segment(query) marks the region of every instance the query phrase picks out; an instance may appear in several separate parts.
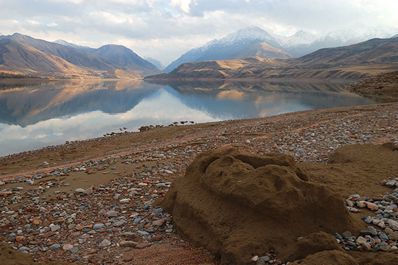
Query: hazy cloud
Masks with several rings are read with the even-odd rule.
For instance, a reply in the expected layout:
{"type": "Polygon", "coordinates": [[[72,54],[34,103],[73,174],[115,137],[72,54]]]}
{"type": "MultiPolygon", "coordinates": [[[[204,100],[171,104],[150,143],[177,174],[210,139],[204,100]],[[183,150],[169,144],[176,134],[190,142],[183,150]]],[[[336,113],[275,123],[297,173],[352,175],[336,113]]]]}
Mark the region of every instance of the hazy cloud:
{"type": "Polygon", "coordinates": [[[395,13],[398,9],[398,0],[335,0],[331,1],[319,0],[172,0],[55,0],[0,0],[0,33],[7,34],[18,32],[49,40],[62,39],[84,45],[99,46],[109,43],[118,43],[128,46],[143,56],[149,56],[167,63],[189,49],[203,44],[208,41],[247,26],[256,25],[279,35],[288,35],[302,29],[321,34],[333,31],[341,31],[351,35],[353,30],[376,36],[398,33],[398,17],[395,13]]]}

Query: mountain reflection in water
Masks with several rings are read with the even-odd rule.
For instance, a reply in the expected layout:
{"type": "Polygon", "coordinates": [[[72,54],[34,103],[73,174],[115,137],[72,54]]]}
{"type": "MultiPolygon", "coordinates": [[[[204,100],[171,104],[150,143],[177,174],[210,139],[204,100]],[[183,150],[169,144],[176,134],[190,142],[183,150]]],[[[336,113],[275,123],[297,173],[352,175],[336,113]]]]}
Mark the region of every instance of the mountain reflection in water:
{"type": "Polygon", "coordinates": [[[136,81],[125,81],[65,81],[14,87],[0,90],[0,155],[4,155],[29,150],[73,140],[93,138],[126,126],[129,130],[137,130],[141,125],[158,124],[169,124],[175,121],[186,120],[200,122],[261,117],[312,109],[368,104],[369,100],[345,91],[342,84],[320,83],[264,83],[260,84],[250,83],[181,83],[170,85],[159,85],[136,81]]]}

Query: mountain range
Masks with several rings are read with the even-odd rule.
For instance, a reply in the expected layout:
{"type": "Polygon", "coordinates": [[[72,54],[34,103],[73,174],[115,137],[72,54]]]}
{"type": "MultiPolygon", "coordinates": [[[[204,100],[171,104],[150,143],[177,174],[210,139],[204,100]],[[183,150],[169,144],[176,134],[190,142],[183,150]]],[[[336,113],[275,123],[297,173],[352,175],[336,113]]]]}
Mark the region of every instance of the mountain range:
{"type": "Polygon", "coordinates": [[[0,36],[0,72],[33,76],[78,78],[85,77],[118,78],[118,77],[139,78],[146,75],[160,73],[159,69],[151,63],[142,58],[131,50],[121,45],[106,45],[97,49],[75,45],[64,41],[49,42],[16,33],[12,35],[0,36]]]}
{"type": "MultiPolygon", "coordinates": [[[[366,73],[357,69],[343,70],[339,66],[357,66],[365,64],[386,63],[395,63],[395,56],[392,52],[396,52],[394,37],[390,39],[376,39],[354,45],[348,45],[365,36],[363,35],[351,36],[347,39],[347,34],[330,33],[320,38],[314,34],[304,31],[299,31],[288,37],[271,34],[258,27],[250,27],[239,30],[220,39],[214,40],[201,47],[190,50],[166,67],[163,71],[170,74],[166,78],[214,78],[257,78],[288,76],[292,77],[325,76],[325,69],[329,67],[327,76],[349,75],[352,79],[366,73]],[[379,49],[376,43],[382,43],[386,46],[379,49]],[[303,68],[307,69],[306,73],[301,72],[303,68]],[[374,53],[371,49],[378,49],[374,53]],[[321,70],[323,74],[319,75],[321,70]]],[[[12,35],[0,36],[0,77],[21,77],[26,76],[64,78],[84,78],[88,77],[141,79],[147,76],[156,75],[155,78],[165,79],[165,75],[158,75],[164,67],[154,58],[142,58],[131,50],[121,45],[105,45],[99,48],[92,48],[78,45],[62,40],[51,42],[16,33],[12,35]]]]}
{"type": "Polygon", "coordinates": [[[282,78],[321,79],[356,79],[374,74],[396,70],[398,69],[398,38],[389,38],[387,39],[372,39],[367,41],[352,45],[335,48],[328,48],[322,49],[299,58],[285,59],[272,59],[260,57],[242,59],[226,60],[218,60],[190,63],[186,63],[169,73],[155,76],[148,77],[147,80],[164,81],[176,80],[209,79],[259,79],[282,78]]]}
{"type": "Polygon", "coordinates": [[[219,40],[214,40],[202,47],[193,49],[184,54],[165,68],[164,72],[170,72],[179,66],[184,63],[219,60],[224,60],[244,58],[260,56],[258,57],[275,58],[288,58],[291,56],[283,49],[278,40],[260,28],[256,27],[251,27],[240,30],[225,37],[219,40]]]}
{"type": "Polygon", "coordinates": [[[350,45],[369,39],[369,34],[348,34],[345,32],[332,32],[320,37],[312,33],[301,30],[290,36],[286,37],[272,34],[258,27],[249,27],[237,31],[226,36],[220,39],[216,39],[201,47],[190,50],[174,61],[165,68],[164,72],[168,73],[172,71],[182,64],[187,63],[221,60],[242,59],[252,57],[262,57],[272,59],[276,59],[297,58],[313,52],[323,48],[330,48],[350,45]]]}

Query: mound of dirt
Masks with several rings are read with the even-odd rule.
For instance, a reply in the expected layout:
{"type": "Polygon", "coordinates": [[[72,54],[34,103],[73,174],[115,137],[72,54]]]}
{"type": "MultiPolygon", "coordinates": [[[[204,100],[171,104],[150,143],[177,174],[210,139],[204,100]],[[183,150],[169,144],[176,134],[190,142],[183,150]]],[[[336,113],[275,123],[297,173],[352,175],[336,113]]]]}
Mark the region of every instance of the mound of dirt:
{"type": "Polygon", "coordinates": [[[324,251],[313,254],[306,257],[305,259],[297,261],[289,264],[293,265],[359,265],[355,259],[349,255],[341,251],[335,250],[331,250],[333,251],[324,251]]]}
{"type": "Polygon", "coordinates": [[[296,165],[292,157],[278,154],[272,154],[262,157],[254,156],[230,147],[226,147],[199,155],[188,168],[185,177],[176,180],[161,206],[172,213],[177,230],[190,240],[210,250],[220,258],[222,264],[252,264],[251,258],[256,255],[261,256],[274,251],[280,259],[292,260],[321,251],[339,249],[332,237],[319,232],[333,233],[347,231],[356,231],[355,221],[351,218],[344,205],[343,199],[324,185],[309,182],[307,174],[296,165]]]}

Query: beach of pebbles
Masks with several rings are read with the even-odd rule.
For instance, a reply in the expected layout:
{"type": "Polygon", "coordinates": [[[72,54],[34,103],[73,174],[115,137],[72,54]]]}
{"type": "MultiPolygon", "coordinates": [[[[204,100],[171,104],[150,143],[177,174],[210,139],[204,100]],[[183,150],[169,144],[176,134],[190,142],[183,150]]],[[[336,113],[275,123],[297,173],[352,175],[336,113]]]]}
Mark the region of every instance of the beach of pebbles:
{"type": "MultiPolygon", "coordinates": [[[[227,144],[242,146],[258,153],[281,152],[293,155],[297,160],[325,162],[331,152],[346,144],[367,143],[398,142],[398,103],[376,106],[364,107],[335,111],[320,111],[283,115],[269,118],[216,123],[209,125],[189,125],[178,131],[178,137],[172,134],[166,139],[147,139],[130,150],[123,150],[123,154],[109,156],[99,153],[98,157],[69,165],[53,165],[51,161],[43,160],[32,168],[33,173],[5,175],[0,174],[0,239],[10,244],[20,252],[32,254],[37,260],[59,260],[89,264],[125,264],[132,261],[132,255],[128,254],[131,250],[144,250],[157,245],[173,245],[185,248],[191,247],[177,235],[170,216],[155,204],[164,196],[175,178],[183,176],[187,167],[197,154],[227,144]],[[69,181],[74,175],[89,179],[112,173],[116,176],[106,183],[95,184],[78,187],[69,181]],[[117,172],[120,167],[124,168],[123,173],[117,172]]],[[[346,250],[387,251],[398,249],[398,179],[392,178],[383,184],[391,188],[391,193],[378,198],[369,198],[364,195],[352,195],[346,200],[349,211],[358,212],[367,209],[374,212],[362,220],[370,226],[359,235],[353,235],[348,231],[342,234],[336,234],[336,238],[346,250]]],[[[100,139],[70,143],[68,147],[60,146],[2,158],[0,162],[12,164],[13,159],[37,158],[41,155],[61,151],[71,146],[87,150],[104,142],[121,146],[127,141],[118,141],[119,137],[129,137],[127,132],[121,136],[117,135],[100,139]]],[[[253,256],[253,263],[264,264],[277,259],[270,256],[253,256]]],[[[209,255],[205,253],[200,258],[209,260],[209,255]]],[[[163,128],[152,128],[161,134],[163,128]]],[[[21,168],[21,172],[27,171],[27,168],[21,168]]]]}

